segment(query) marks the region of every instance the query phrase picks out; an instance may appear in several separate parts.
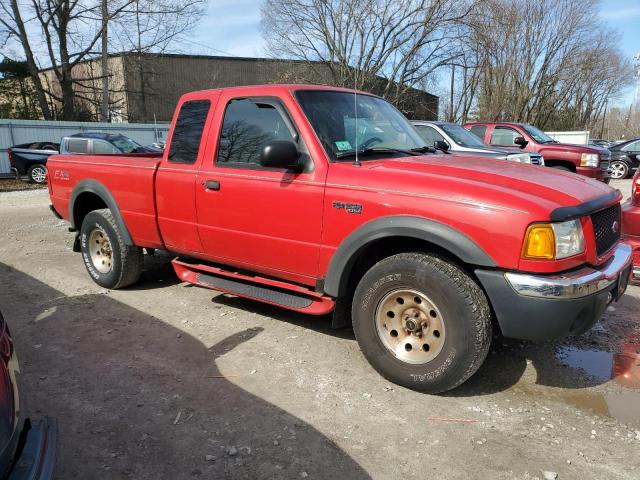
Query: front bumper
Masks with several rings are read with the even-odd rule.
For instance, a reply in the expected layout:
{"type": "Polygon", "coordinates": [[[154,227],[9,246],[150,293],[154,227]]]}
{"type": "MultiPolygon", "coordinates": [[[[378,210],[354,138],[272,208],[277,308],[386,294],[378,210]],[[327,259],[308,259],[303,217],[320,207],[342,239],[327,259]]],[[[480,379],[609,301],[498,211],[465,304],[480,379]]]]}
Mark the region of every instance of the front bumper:
{"type": "Polygon", "coordinates": [[[608,176],[607,172],[602,170],[600,167],[582,167],[578,166],[576,169],[576,173],[587,177],[596,179],[601,181],[605,181],[608,176]]]}
{"type": "Polygon", "coordinates": [[[535,275],[512,272],[477,270],[476,274],[486,291],[504,336],[529,340],[545,340],[584,333],[597,322],[610,302],[619,298],[625,290],[631,273],[632,251],[629,245],[620,243],[609,260],[598,269],[586,267],[560,274],[548,275],[535,275]]]}
{"type": "Polygon", "coordinates": [[[57,425],[55,419],[48,417],[32,422],[27,420],[20,437],[18,454],[7,480],[49,480],[53,479],[56,461],[57,431],[57,425]]]}

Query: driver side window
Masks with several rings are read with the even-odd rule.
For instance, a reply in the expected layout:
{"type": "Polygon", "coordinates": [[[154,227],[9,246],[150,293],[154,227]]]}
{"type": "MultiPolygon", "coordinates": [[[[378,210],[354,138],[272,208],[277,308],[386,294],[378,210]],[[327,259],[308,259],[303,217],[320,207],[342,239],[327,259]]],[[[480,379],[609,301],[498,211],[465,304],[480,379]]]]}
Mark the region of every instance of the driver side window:
{"type": "Polygon", "coordinates": [[[623,151],[640,151],[640,140],[639,140],[629,144],[622,148],[623,151]]]}
{"type": "Polygon", "coordinates": [[[224,115],[216,162],[218,166],[240,166],[256,168],[260,168],[260,155],[265,145],[276,140],[284,140],[296,143],[297,137],[296,133],[292,131],[292,126],[283,115],[275,102],[271,100],[242,98],[231,100],[228,104],[224,115]]]}
{"type": "Polygon", "coordinates": [[[511,146],[515,145],[514,141],[516,137],[522,136],[518,131],[512,128],[508,127],[502,127],[498,126],[494,128],[491,138],[491,145],[511,146]]]}
{"type": "Polygon", "coordinates": [[[444,137],[432,127],[424,125],[415,125],[416,129],[421,137],[425,142],[425,145],[430,146],[434,146],[436,141],[445,141],[444,137]]]}

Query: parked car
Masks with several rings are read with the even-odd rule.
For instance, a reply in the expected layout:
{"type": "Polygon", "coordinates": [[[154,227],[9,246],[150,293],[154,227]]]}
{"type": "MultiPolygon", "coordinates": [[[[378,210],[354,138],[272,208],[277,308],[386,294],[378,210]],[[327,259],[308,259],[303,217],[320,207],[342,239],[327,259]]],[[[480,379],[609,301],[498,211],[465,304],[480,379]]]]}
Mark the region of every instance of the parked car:
{"type": "Polygon", "coordinates": [[[572,172],[606,182],[610,179],[608,171],[611,154],[609,150],[593,146],[565,144],[559,143],[539,129],[529,124],[505,122],[472,122],[464,125],[464,127],[480,138],[486,144],[498,147],[516,147],[524,151],[537,152],[545,158],[545,166],[572,172]]]}
{"type": "Polygon", "coordinates": [[[23,175],[27,175],[32,182],[39,183],[45,183],[47,178],[47,173],[46,164],[49,156],[58,154],[60,146],[58,143],[48,142],[33,142],[13,146],[7,150],[11,168],[17,177],[23,175]]]}
{"type": "Polygon", "coordinates": [[[611,178],[620,179],[626,178],[636,170],[637,170],[640,164],[640,138],[636,138],[615,145],[609,148],[611,152],[611,178]]]}
{"type": "Polygon", "coordinates": [[[470,155],[537,165],[544,165],[544,160],[542,156],[534,152],[515,152],[509,149],[492,148],[487,146],[477,137],[459,125],[447,122],[415,120],[411,122],[414,126],[427,145],[448,152],[464,155],[470,155]]]}
{"type": "Polygon", "coordinates": [[[602,139],[590,139],[589,144],[595,146],[608,149],[613,144],[611,141],[602,139]]]}
{"type": "Polygon", "coordinates": [[[413,389],[433,393],[454,389],[477,371],[490,349],[494,319],[505,337],[535,340],[550,339],[588,331],[609,304],[624,293],[631,270],[631,248],[620,240],[620,192],[598,182],[585,182],[575,175],[519,164],[433,153],[406,118],[384,99],[362,92],[323,86],[270,85],[205,90],[184,95],[178,103],[163,156],[115,155],[108,165],[91,156],[61,155],[50,158],[50,196],[54,213],[70,222],[77,234],[73,250],[80,251],[90,277],[104,288],[120,288],[137,282],[143,267],[143,248],[162,248],[175,254],[174,267],[181,281],[310,314],[333,314],[333,327],[352,326],[360,348],[373,367],[387,379],[413,389]]]}
{"type": "Polygon", "coordinates": [[[123,154],[136,153],[140,154],[151,153],[161,153],[163,149],[150,146],[142,146],[127,136],[120,134],[113,134],[97,132],[85,132],[69,136],[62,139],[60,146],[60,153],[65,154],[123,154]]]}
{"type": "Polygon", "coordinates": [[[631,245],[633,249],[633,266],[632,281],[640,286],[640,170],[638,170],[635,175],[632,186],[632,194],[630,199],[623,204],[623,223],[622,228],[625,241],[631,245]]]}
{"type": "Polygon", "coordinates": [[[23,402],[19,395],[18,382],[20,372],[12,338],[7,324],[0,311],[0,381],[2,394],[0,394],[0,479],[48,480],[53,478],[56,460],[57,430],[55,419],[48,417],[36,420],[25,419],[22,409],[23,402]]]}

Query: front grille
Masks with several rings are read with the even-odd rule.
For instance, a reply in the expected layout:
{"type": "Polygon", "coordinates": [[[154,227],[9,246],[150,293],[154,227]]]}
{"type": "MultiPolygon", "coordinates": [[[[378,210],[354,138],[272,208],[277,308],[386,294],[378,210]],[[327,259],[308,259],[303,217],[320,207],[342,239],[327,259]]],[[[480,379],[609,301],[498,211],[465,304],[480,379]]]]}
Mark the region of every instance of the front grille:
{"type": "Polygon", "coordinates": [[[597,254],[601,255],[605,253],[616,244],[620,237],[621,223],[621,204],[617,204],[597,212],[591,215],[592,222],[595,236],[597,254]]]}
{"type": "Polygon", "coordinates": [[[536,165],[540,165],[541,163],[541,156],[539,155],[530,154],[530,156],[531,164],[536,165]]]}
{"type": "Polygon", "coordinates": [[[600,155],[600,166],[601,170],[607,172],[610,166],[611,156],[611,154],[608,150],[607,153],[604,153],[600,155]]]}

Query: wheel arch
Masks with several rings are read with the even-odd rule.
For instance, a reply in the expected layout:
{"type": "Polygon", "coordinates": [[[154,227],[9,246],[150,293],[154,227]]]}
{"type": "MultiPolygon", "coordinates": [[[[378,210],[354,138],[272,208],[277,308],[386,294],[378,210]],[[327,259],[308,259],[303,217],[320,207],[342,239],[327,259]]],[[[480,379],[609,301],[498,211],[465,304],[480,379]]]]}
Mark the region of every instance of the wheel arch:
{"type": "Polygon", "coordinates": [[[428,246],[456,259],[463,264],[488,267],[496,267],[495,261],[474,241],[463,233],[443,223],[421,217],[409,216],[390,216],[380,218],[366,223],[357,229],[344,239],[332,257],[323,286],[325,293],[336,298],[342,297],[348,294],[353,272],[363,258],[376,259],[366,254],[376,247],[385,247],[390,255],[404,251],[428,246]]]}
{"type": "Polygon", "coordinates": [[[72,228],[79,230],[86,215],[92,211],[104,208],[108,208],[112,213],[127,245],[134,245],[132,238],[122,216],[119,208],[113,196],[106,187],[96,180],[92,179],[86,179],[79,182],[74,188],[71,195],[69,207],[69,218],[72,228]]]}

